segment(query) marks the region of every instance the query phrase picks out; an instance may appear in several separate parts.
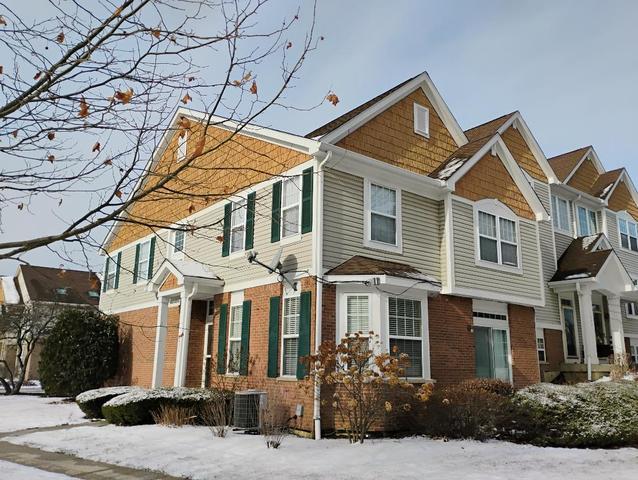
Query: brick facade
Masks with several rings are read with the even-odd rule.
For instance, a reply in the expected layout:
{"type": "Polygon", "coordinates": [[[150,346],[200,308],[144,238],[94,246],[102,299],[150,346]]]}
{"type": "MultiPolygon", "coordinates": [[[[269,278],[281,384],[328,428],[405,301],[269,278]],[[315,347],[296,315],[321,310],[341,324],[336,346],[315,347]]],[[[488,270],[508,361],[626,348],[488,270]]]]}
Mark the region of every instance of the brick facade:
{"type": "Polygon", "coordinates": [[[545,342],[546,362],[540,365],[541,379],[542,379],[545,372],[555,372],[560,371],[560,366],[564,361],[564,352],[562,331],[553,329],[544,329],[543,332],[545,342]]]}
{"type": "Polygon", "coordinates": [[[522,388],[529,385],[540,382],[540,375],[536,344],[535,323],[535,313],[533,308],[509,304],[508,312],[512,358],[512,363],[513,383],[515,388],[522,388]]]}

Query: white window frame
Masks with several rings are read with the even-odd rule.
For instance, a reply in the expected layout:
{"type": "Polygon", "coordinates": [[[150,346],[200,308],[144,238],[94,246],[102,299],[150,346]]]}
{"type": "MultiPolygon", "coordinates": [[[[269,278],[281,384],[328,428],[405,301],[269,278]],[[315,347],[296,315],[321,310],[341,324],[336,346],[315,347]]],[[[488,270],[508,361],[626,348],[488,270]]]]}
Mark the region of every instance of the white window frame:
{"type": "Polygon", "coordinates": [[[177,225],[172,227],[177,229],[171,231],[171,257],[174,258],[179,259],[183,258],[186,246],[186,242],[187,232],[186,230],[176,230],[185,226],[183,225],[177,225]],[[177,238],[178,234],[183,234],[182,247],[180,251],[176,249],[177,242],[177,238]]]}
{"type": "Polygon", "coordinates": [[[634,363],[638,365],[638,337],[636,336],[633,336],[629,337],[630,341],[630,345],[629,352],[628,352],[634,363]]]}
{"type": "Polygon", "coordinates": [[[280,372],[280,377],[283,378],[296,379],[296,368],[294,373],[290,374],[285,374],[284,371],[285,360],[284,353],[285,352],[284,348],[285,340],[297,338],[297,348],[299,348],[299,338],[300,308],[300,292],[287,292],[285,291],[282,297],[281,316],[281,341],[280,372]],[[286,334],[285,331],[286,307],[286,299],[297,299],[298,305],[298,311],[297,330],[296,334],[286,334]]]}
{"type": "Polygon", "coordinates": [[[390,339],[405,340],[421,340],[421,365],[422,375],[419,377],[406,377],[412,381],[418,381],[430,378],[429,343],[426,339],[426,335],[429,335],[428,328],[429,319],[427,310],[428,306],[422,299],[409,297],[410,296],[387,294],[384,299],[386,308],[385,327],[385,332],[387,335],[386,348],[388,352],[392,353],[390,349],[390,339]],[[399,298],[405,300],[419,302],[421,311],[421,337],[391,335],[389,322],[390,316],[390,297],[399,298]]]}
{"type": "Polygon", "coordinates": [[[559,310],[562,329],[564,359],[565,363],[579,363],[581,356],[580,336],[577,317],[576,303],[573,294],[562,294],[558,296],[559,310]],[[570,308],[573,313],[575,339],[576,353],[577,357],[568,357],[567,337],[565,327],[564,308],[570,308]],[[562,300],[566,300],[572,303],[570,307],[563,307],[562,300]]]}
{"type": "Polygon", "coordinates": [[[203,357],[201,387],[205,388],[209,387],[205,384],[206,376],[206,362],[208,359],[211,363],[211,377],[214,373],[212,363],[212,358],[214,350],[214,345],[211,345],[211,351],[207,351],[209,346],[210,338],[213,334],[214,324],[213,320],[214,318],[214,312],[215,304],[213,300],[207,300],[206,305],[204,334],[203,357]]]}
{"type": "Polygon", "coordinates": [[[105,292],[115,289],[115,281],[117,274],[117,264],[116,260],[108,256],[107,255],[105,262],[106,262],[105,269],[107,272],[106,278],[104,280],[106,285],[105,288],[105,292]]]}
{"type": "Polygon", "coordinates": [[[246,237],[247,209],[247,199],[242,198],[231,203],[230,227],[229,232],[229,256],[241,256],[245,250],[246,237]],[[233,250],[233,232],[240,229],[243,231],[240,248],[233,250]],[[243,210],[243,222],[239,223],[235,225],[232,223],[236,221],[236,216],[240,215],[243,210]]]}
{"type": "Polygon", "coordinates": [[[367,293],[348,293],[344,295],[344,316],[345,334],[355,335],[358,332],[348,332],[348,302],[349,298],[354,297],[363,297],[367,298],[368,306],[368,328],[366,332],[361,332],[361,336],[368,336],[371,330],[371,323],[372,319],[371,310],[371,295],[367,293]]]}
{"type": "Polygon", "coordinates": [[[572,234],[571,230],[572,226],[570,219],[570,202],[563,198],[556,195],[551,195],[552,217],[553,215],[553,226],[555,231],[571,236],[572,234]],[[565,226],[561,222],[561,218],[559,212],[559,203],[564,203],[567,217],[565,226]]]}
{"type": "Polygon", "coordinates": [[[430,122],[429,109],[426,107],[415,102],[413,107],[413,111],[414,131],[417,134],[426,138],[429,138],[429,130],[430,122]],[[418,121],[419,115],[424,115],[425,129],[422,130],[418,128],[418,121]]]}
{"type": "Polygon", "coordinates": [[[176,155],[177,155],[176,161],[178,163],[186,159],[187,154],[187,150],[188,136],[189,136],[188,131],[184,130],[184,134],[181,138],[178,133],[178,142],[176,155]]]}
{"type": "Polygon", "coordinates": [[[540,354],[538,359],[540,364],[547,364],[547,355],[546,344],[544,334],[544,330],[541,328],[536,328],[536,336],[537,354],[543,351],[543,361],[540,360],[540,354]]]}
{"type": "Polygon", "coordinates": [[[638,254],[638,249],[634,251],[631,247],[631,239],[634,238],[636,239],[636,243],[638,244],[638,223],[630,214],[624,211],[617,213],[618,242],[621,250],[635,254],[638,254]],[[629,244],[629,248],[624,247],[622,244],[622,237],[621,222],[625,222],[627,226],[627,236],[629,244]],[[636,230],[637,235],[633,236],[631,233],[631,225],[633,225],[636,230]]]}
{"type": "Polygon", "coordinates": [[[638,302],[631,301],[627,301],[625,304],[625,310],[627,318],[635,319],[638,318],[638,302]]]}
{"type": "Polygon", "coordinates": [[[231,355],[231,342],[239,342],[240,347],[239,351],[241,356],[241,342],[243,314],[243,307],[244,295],[243,291],[231,293],[231,301],[229,306],[228,319],[228,330],[226,350],[226,374],[229,375],[235,376],[239,375],[240,368],[240,358],[237,363],[237,367],[236,371],[231,371],[230,367],[231,355]],[[237,307],[240,314],[239,333],[239,337],[231,337],[232,324],[233,320],[233,313],[237,307]]]}
{"type": "Polygon", "coordinates": [[[589,208],[583,205],[576,205],[576,225],[577,227],[576,236],[579,237],[596,235],[599,231],[598,224],[598,214],[596,211],[589,208]],[[580,209],[585,210],[587,218],[587,229],[588,233],[582,235],[582,226],[580,216],[580,209]],[[591,214],[594,214],[595,218],[594,230],[592,233],[590,230],[591,225],[590,224],[591,218],[591,214]]]}
{"type": "Polygon", "coordinates": [[[473,326],[502,330],[506,331],[506,336],[508,344],[508,358],[509,382],[513,384],[514,380],[513,375],[513,366],[512,347],[509,324],[509,315],[507,309],[507,305],[496,302],[486,301],[480,301],[474,300],[473,303],[473,326]],[[495,318],[485,318],[474,315],[475,313],[488,314],[503,316],[505,319],[495,318]]]}
{"type": "Polygon", "coordinates": [[[475,245],[475,262],[477,266],[519,274],[523,274],[522,257],[522,251],[520,225],[520,219],[509,208],[497,200],[491,199],[475,202],[474,207],[475,245]],[[502,263],[502,242],[513,246],[512,242],[501,239],[500,218],[511,221],[515,224],[516,232],[517,262],[517,266],[507,265],[502,263]],[[481,259],[480,239],[483,236],[497,241],[497,253],[498,263],[493,262],[481,259]],[[497,237],[495,238],[480,234],[479,213],[480,212],[496,217],[496,231],[497,237]]]}
{"type": "Polygon", "coordinates": [[[282,180],[281,189],[280,227],[280,242],[284,243],[295,241],[301,238],[301,228],[302,206],[302,192],[303,180],[301,175],[293,175],[282,180]],[[298,214],[297,231],[284,236],[284,211],[286,211],[294,208],[298,208],[298,214]],[[284,206],[284,202],[285,194],[284,196],[286,182],[297,186],[297,195],[296,202],[286,206],[284,206]]]}
{"type": "MultiPolygon", "coordinates": [[[[403,252],[402,237],[402,209],[401,205],[402,193],[401,189],[396,186],[387,184],[367,177],[364,181],[364,246],[371,249],[380,250],[401,254],[403,252]],[[372,216],[371,199],[371,191],[372,185],[389,189],[395,191],[396,205],[396,210],[394,218],[395,222],[395,244],[389,244],[371,239],[372,216]]],[[[383,214],[379,214],[391,218],[393,217],[383,214]]]]}
{"type": "Polygon", "coordinates": [[[146,282],[150,280],[148,276],[149,271],[149,267],[151,248],[151,240],[149,239],[139,243],[139,253],[137,261],[137,265],[135,267],[137,272],[136,283],[138,283],[141,281],[146,281],[146,282]],[[147,255],[146,259],[142,259],[142,255],[144,248],[148,248],[147,255]],[[144,263],[146,264],[145,269],[141,269],[140,265],[144,263]]]}

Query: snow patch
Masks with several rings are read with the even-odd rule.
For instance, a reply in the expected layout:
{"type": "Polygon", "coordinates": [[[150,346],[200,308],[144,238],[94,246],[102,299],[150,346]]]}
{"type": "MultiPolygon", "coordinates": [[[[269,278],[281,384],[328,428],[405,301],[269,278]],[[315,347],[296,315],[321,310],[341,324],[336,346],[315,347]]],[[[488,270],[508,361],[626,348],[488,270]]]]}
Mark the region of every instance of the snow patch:
{"type": "Polygon", "coordinates": [[[34,479],[43,480],[71,480],[74,478],[62,474],[54,473],[27,466],[1,460],[0,461],[0,472],[2,472],[4,478],[14,480],[36,480],[34,479]]]}
{"type": "Polygon", "coordinates": [[[95,389],[86,391],[80,394],[76,398],[76,402],[84,403],[101,398],[114,395],[120,395],[129,393],[133,391],[137,391],[142,389],[140,387],[130,386],[117,386],[115,387],[111,387],[95,389]]]}
{"type": "Polygon", "coordinates": [[[123,394],[112,399],[105,403],[105,406],[114,407],[154,399],[164,399],[185,400],[200,401],[218,398],[218,392],[211,390],[196,389],[184,387],[173,387],[169,388],[160,388],[149,390],[140,388],[123,394]]]}
{"type": "Polygon", "coordinates": [[[0,432],[10,432],[32,428],[49,427],[61,425],[82,423],[86,421],[84,414],[74,402],[66,402],[63,398],[43,397],[31,395],[18,395],[6,396],[0,395],[0,432]]]}
{"type": "Polygon", "coordinates": [[[576,279],[589,278],[591,274],[587,273],[578,273],[580,274],[575,274],[569,275],[565,277],[565,280],[571,280],[576,279]]]}
{"type": "Polygon", "coordinates": [[[582,241],[582,245],[584,250],[588,250],[589,251],[594,243],[598,240],[599,236],[600,235],[591,235],[593,236],[588,236],[583,238],[582,241]]]}
{"type": "Polygon", "coordinates": [[[14,282],[14,278],[10,276],[2,276],[1,279],[1,283],[4,295],[4,302],[7,304],[20,304],[20,296],[14,282]]]}
{"type": "Polygon", "coordinates": [[[437,174],[437,178],[441,180],[447,180],[457,172],[464,164],[468,159],[466,158],[454,158],[437,174]]]}
{"type": "Polygon", "coordinates": [[[603,190],[600,195],[600,198],[605,198],[614,185],[614,183],[612,183],[603,189],[603,190]]]}

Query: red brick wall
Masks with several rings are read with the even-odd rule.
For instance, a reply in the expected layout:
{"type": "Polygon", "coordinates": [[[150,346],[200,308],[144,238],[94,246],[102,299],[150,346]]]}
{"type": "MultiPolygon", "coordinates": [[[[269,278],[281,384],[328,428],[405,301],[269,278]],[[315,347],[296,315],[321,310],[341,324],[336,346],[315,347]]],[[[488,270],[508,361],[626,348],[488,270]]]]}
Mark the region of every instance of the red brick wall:
{"type": "Polygon", "coordinates": [[[564,352],[562,331],[553,329],[543,329],[544,334],[546,357],[546,363],[540,365],[541,375],[541,380],[543,372],[554,371],[560,371],[560,364],[564,362],[564,352]]]}
{"type": "Polygon", "coordinates": [[[186,382],[186,386],[193,387],[200,387],[202,381],[204,344],[205,331],[206,311],[207,301],[192,301],[192,307],[187,361],[186,382]]]}
{"type": "Polygon", "coordinates": [[[513,381],[515,388],[522,388],[529,385],[540,382],[540,373],[536,345],[535,322],[535,313],[533,308],[509,304],[508,310],[512,358],[512,363],[513,381]]]}

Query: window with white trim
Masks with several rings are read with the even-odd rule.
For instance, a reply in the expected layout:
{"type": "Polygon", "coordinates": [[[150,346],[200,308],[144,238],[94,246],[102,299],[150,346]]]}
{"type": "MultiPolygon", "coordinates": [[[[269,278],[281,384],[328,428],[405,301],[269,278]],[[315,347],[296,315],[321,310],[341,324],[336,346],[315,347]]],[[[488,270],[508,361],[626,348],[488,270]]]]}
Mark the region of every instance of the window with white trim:
{"type": "Polygon", "coordinates": [[[301,176],[294,176],[283,180],[282,185],[281,218],[281,238],[291,237],[300,233],[301,211],[301,176]]]}
{"type": "Polygon", "coordinates": [[[552,200],[553,224],[554,228],[561,231],[571,233],[571,227],[569,217],[569,202],[566,200],[556,196],[552,195],[551,200],[552,200]]]}
{"type": "Polygon", "coordinates": [[[284,297],[283,313],[282,356],[282,369],[281,367],[282,376],[295,376],[297,371],[298,361],[299,321],[300,323],[300,296],[284,297]]]}
{"type": "Polygon", "coordinates": [[[597,221],[597,216],[596,212],[587,208],[580,206],[577,207],[578,217],[578,234],[580,237],[585,236],[589,236],[594,235],[598,232],[597,221]]]}
{"type": "Polygon", "coordinates": [[[518,245],[517,222],[488,213],[479,210],[478,214],[479,232],[479,258],[483,261],[513,267],[518,267],[519,263],[518,258],[518,245]]]}
{"type": "Polygon", "coordinates": [[[185,230],[173,230],[173,253],[178,254],[183,253],[185,246],[185,230]]]}
{"type": "Polygon", "coordinates": [[[106,264],[105,268],[107,273],[105,280],[106,285],[105,286],[105,291],[110,290],[115,288],[115,281],[117,272],[117,266],[115,260],[107,256],[106,260],[106,264]]]}
{"type": "Polygon", "coordinates": [[[139,245],[139,251],[137,263],[137,280],[148,280],[149,267],[150,255],[151,241],[147,240],[139,245]]]}
{"type": "Polygon", "coordinates": [[[638,302],[627,302],[626,305],[626,313],[628,317],[638,317],[638,302]]]}
{"type": "Polygon", "coordinates": [[[429,137],[429,110],[424,106],[414,103],[414,131],[418,134],[427,138],[429,137]]]}
{"type": "Polygon", "coordinates": [[[186,158],[187,152],[187,148],[188,132],[183,130],[178,137],[177,161],[177,162],[181,162],[186,158]]]}
{"type": "Polygon", "coordinates": [[[638,338],[636,338],[632,337],[631,339],[630,337],[630,351],[629,351],[632,361],[634,365],[638,365],[638,338]]]}
{"type": "Polygon", "coordinates": [[[423,338],[422,329],[423,325],[422,304],[420,300],[414,300],[391,296],[387,299],[389,303],[388,308],[389,349],[391,353],[407,354],[409,358],[409,365],[406,369],[405,374],[407,377],[418,378],[423,378],[423,338]]]}
{"type": "Polygon", "coordinates": [[[398,191],[388,187],[379,185],[374,183],[369,183],[369,200],[368,213],[369,231],[367,232],[369,241],[375,244],[394,246],[398,246],[398,214],[399,210],[398,199],[398,191]]]}
{"type": "Polygon", "coordinates": [[[621,218],[619,217],[618,221],[619,227],[621,246],[622,248],[636,252],[638,252],[638,227],[637,223],[627,218],[621,218]]]}
{"type": "Polygon", "coordinates": [[[230,241],[230,253],[244,250],[245,246],[245,234],[246,214],[247,210],[246,205],[246,200],[243,199],[237,202],[232,202],[230,241]]]}
{"type": "Polygon", "coordinates": [[[227,373],[239,373],[241,348],[241,333],[242,325],[243,305],[237,305],[235,306],[231,306],[231,310],[228,347],[228,364],[227,373]]]}
{"type": "Polygon", "coordinates": [[[539,363],[547,363],[546,353],[545,342],[544,334],[542,329],[536,329],[536,340],[538,356],[539,363]]]}
{"type": "Polygon", "coordinates": [[[356,295],[346,295],[346,333],[352,335],[358,333],[366,335],[370,332],[370,300],[369,296],[364,294],[356,295]]]}

